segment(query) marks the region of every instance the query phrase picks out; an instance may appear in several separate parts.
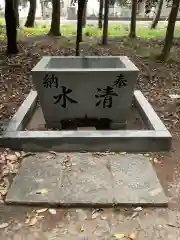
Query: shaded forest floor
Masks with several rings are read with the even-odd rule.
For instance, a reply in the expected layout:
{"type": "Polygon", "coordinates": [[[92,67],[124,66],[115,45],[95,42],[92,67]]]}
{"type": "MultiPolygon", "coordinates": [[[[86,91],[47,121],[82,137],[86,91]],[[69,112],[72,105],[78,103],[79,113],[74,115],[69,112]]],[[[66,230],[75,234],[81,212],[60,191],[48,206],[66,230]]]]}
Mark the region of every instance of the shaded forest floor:
{"type": "MultiPolygon", "coordinates": [[[[127,55],[137,66],[141,70],[138,78],[137,89],[141,89],[144,94],[173,135],[173,144],[172,151],[168,153],[162,153],[150,159],[156,170],[166,193],[169,198],[169,209],[144,209],[138,214],[132,218],[133,209],[121,209],[118,213],[110,210],[105,210],[102,218],[98,216],[92,219],[92,210],[58,210],[56,215],[51,216],[47,213],[43,214],[46,217],[34,226],[26,228],[24,224],[27,212],[32,212],[31,208],[19,208],[0,205],[0,223],[6,223],[4,229],[0,230],[0,236],[2,240],[24,237],[35,240],[44,239],[61,239],[59,233],[68,239],[109,239],[109,232],[130,232],[138,229],[138,240],[148,239],[179,239],[180,233],[180,173],[180,164],[179,160],[180,152],[180,103],[170,99],[169,94],[173,94],[180,93],[180,41],[175,39],[173,48],[171,58],[168,62],[164,63],[157,61],[154,56],[159,53],[163,45],[163,40],[151,40],[137,39],[133,41],[128,40],[128,38],[117,37],[109,40],[108,46],[102,46],[98,44],[98,38],[86,38],[90,45],[89,55],[127,55]],[[81,224],[84,226],[84,230],[81,229],[81,224]],[[86,233],[86,228],[90,233],[86,233]]],[[[6,47],[4,42],[1,43],[0,63],[0,71],[1,75],[0,82],[0,120],[4,121],[9,119],[14,113],[23,101],[28,93],[33,88],[31,76],[31,68],[45,55],[75,55],[75,39],[62,37],[57,39],[51,38],[47,37],[30,38],[19,44],[20,51],[19,55],[8,58],[4,55],[6,47]]]]}

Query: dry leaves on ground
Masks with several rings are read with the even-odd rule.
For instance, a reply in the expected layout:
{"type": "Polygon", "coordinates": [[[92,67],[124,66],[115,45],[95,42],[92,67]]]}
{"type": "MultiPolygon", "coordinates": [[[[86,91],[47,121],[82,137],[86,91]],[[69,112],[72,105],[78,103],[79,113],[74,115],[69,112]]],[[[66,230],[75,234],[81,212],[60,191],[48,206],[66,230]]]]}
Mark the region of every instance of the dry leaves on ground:
{"type": "Polygon", "coordinates": [[[9,224],[7,223],[1,223],[0,225],[0,229],[2,229],[7,228],[9,224]]]}
{"type": "Polygon", "coordinates": [[[36,210],[36,213],[39,213],[37,214],[45,212],[49,209],[46,208],[42,208],[44,209],[40,209],[36,210]]]}
{"type": "Polygon", "coordinates": [[[44,217],[45,216],[41,215],[36,214],[32,216],[27,216],[26,221],[25,219],[25,224],[27,224],[29,226],[33,226],[37,224],[39,220],[43,219],[44,217]]]}
{"type": "Polygon", "coordinates": [[[66,169],[71,170],[72,165],[74,165],[74,163],[72,163],[71,156],[70,154],[67,154],[63,160],[62,163],[62,169],[66,169]]]}
{"type": "Polygon", "coordinates": [[[8,178],[9,174],[16,174],[18,171],[21,159],[22,159],[22,154],[19,152],[13,152],[9,149],[5,149],[5,151],[1,152],[0,157],[0,200],[2,200],[5,196],[10,185],[8,178]]]}
{"type": "Polygon", "coordinates": [[[136,240],[137,238],[137,236],[138,232],[136,231],[131,232],[133,233],[127,234],[121,233],[113,234],[112,237],[116,239],[123,239],[136,240]]]}
{"type": "Polygon", "coordinates": [[[53,209],[43,208],[41,209],[37,209],[32,211],[31,214],[27,214],[27,216],[25,220],[25,224],[29,226],[33,226],[37,224],[37,223],[46,216],[42,215],[45,214],[47,212],[48,212],[53,215],[57,214],[56,213],[56,209],[53,209]]]}
{"type": "Polygon", "coordinates": [[[102,220],[103,218],[102,214],[103,210],[104,209],[94,209],[92,212],[92,219],[96,219],[97,217],[101,217],[102,220]]]}
{"type": "Polygon", "coordinates": [[[48,209],[49,213],[51,213],[53,215],[57,214],[56,213],[56,209],[48,209]]]}

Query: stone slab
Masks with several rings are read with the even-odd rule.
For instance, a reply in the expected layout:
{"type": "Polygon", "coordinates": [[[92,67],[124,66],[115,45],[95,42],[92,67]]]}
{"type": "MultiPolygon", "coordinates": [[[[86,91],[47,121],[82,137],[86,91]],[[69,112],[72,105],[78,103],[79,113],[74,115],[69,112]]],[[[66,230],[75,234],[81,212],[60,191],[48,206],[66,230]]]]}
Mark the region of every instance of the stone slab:
{"type": "Polygon", "coordinates": [[[58,206],[104,206],[111,207],[115,204],[123,205],[158,206],[166,206],[168,201],[165,195],[154,170],[148,158],[142,155],[128,154],[125,155],[112,153],[58,153],[53,159],[51,153],[40,153],[34,157],[28,157],[23,160],[19,173],[15,178],[8,192],[6,199],[6,203],[11,204],[53,205],[58,206]]]}
{"type": "Polygon", "coordinates": [[[24,130],[24,129],[34,112],[36,108],[38,99],[37,92],[35,91],[30,91],[30,92],[27,97],[22,104],[18,110],[14,115],[12,119],[10,121],[7,127],[7,130],[5,131],[19,131],[24,130]]]}
{"type": "Polygon", "coordinates": [[[58,128],[62,120],[78,118],[106,118],[118,123],[125,123],[127,120],[131,105],[132,104],[133,94],[139,70],[126,56],[75,56],[49,56],[47,57],[43,57],[39,62],[32,70],[33,82],[36,87],[46,123],[49,128],[58,128]]]}

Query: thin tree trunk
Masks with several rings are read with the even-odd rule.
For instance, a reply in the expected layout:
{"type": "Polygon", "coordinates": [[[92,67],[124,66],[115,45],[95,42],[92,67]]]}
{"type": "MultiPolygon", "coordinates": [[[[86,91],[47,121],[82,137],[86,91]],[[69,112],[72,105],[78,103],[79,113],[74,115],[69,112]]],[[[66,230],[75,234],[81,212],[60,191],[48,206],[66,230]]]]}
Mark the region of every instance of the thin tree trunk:
{"type": "Polygon", "coordinates": [[[107,44],[108,38],[108,21],[109,7],[109,0],[105,0],[104,11],[104,18],[103,31],[102,44],[105,45],[107,44]]]}
{"type": "Polygon", "coordinates": [[[6,0],[5,3],[5,16],[6,26],[7,44],[7,54],[16,54],[18,53],[17,42],[17,38],[16,21],[16,16],[14,6],[14,1],[16,0],[6,0]]]}
{"type": "Polygon", "coordinates": [[[130,30],[129,37],[131,38],[135,38],[136,36],[136,20],[137,6],[137,0],[132,0],[132,6],[131,17],[130,30]]]}
{"type": "Polygon", "coordinates": [[[85,1],[87,0],[78,0],[78,6],[77,21],[77,31],[76,46],[76,56],[79,56],[79,43],[82,42],[82,30],[83,26],[82,28],[83,24],[83,14],[85,5],[85,1]]]}
{"type": "Polygon", "coordinates": [[[165,42],[162,52],[160,56],[160,59],[165,61],[166,60],[168,59],[173,42],[174,32],[176,20],[179,8],[180,0],[173,0],[173,2],[171,10],[169,17],[167,29],[166,33],[165,42]]]}
{"type": "Polygon", "coordinates": [[[98,25],[99,29],[102,29],[102,24],[103,14],[103,10],[104,0],[100,0],[99,7],[99,12],[98,25]]]}
{"type": "Polygon", "coordinates": [[[87,11],[87,4],[88,0],[85,0],[85,4],[83,14],[83,21],[82,19],[83,23],[82,22],[83,25],[83,29],[86,25],[86,21],[87,11]]]}
{"type": "Polygon", "coordinates": [[[60,29],[60,0],[52,0],[52,4],[53,8],[52,11],[52,15],[51,26],[49,34],[52,35],[57,36],[61,36],[60,29]]]}
{"type": "Polygon", "coordinates": [[[29,10],[27,18],[25,25],[25,27],[34,27],[35,18],[36,10],[36,0],[29,0],[30,3],[29,10]]]}
{"type": "Polygon", "coordinates": [[[163,4],[163,0],[160,0],[157,7],[157,11],[155,16],[152,22],[151,29],[155,29],[159,21],[162,9],[163,4]]]}
{"type": "Polygon", "coordinates": [[[45,6],[44,1],[41,1],[40,4],[41,4],[41,8],[42,18],[45,19],[46,18],[45,15],[45,6]]]}
{"type": "Polygon", "coordinates": [[[14,7],[16,18],[16,23],[18,29],[19,26],[19,0],[14,0],[14,7]]]}

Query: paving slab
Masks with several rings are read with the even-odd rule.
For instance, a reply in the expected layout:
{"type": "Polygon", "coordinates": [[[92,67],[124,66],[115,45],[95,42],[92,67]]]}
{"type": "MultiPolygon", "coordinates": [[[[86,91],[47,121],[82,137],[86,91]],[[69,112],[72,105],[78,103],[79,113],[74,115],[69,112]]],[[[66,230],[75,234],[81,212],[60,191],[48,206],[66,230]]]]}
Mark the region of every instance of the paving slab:
{"type": "Polygon", "coordinates": [[[22,162],[19,173],[15,178],[8,192],[6,199],[6,203],[17,204],[47,205],[66,206],[78,207],[79,206],[104,206],[111,207],[117,204],[121,205],[160,206],[167,206],[168,200],[164,193],[156,174],[148,158],[140,154],[130,154],[94,153],[57,153],[57,155],[50,153],[41,153],[25,158],[22,162]]]}

